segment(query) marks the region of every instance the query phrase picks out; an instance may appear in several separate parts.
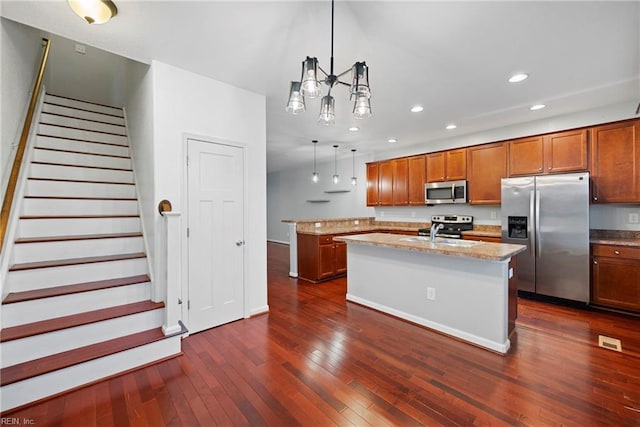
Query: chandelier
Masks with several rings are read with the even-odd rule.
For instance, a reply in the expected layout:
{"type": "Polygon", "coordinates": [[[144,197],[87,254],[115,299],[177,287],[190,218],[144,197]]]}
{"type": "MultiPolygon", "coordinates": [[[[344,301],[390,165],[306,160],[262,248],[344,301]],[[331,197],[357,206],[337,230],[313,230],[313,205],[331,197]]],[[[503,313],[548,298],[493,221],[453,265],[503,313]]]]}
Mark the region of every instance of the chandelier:
{"type": "Polygon", "coordinates": [[[305,113],[305,97],[316,98],[321,96],[321,82],[328,86],[328,94],[322,97],[318,122],[325,125],[335,124],[335,98],[330,94],[335,85],[349,86],[350,100],[354,102],[353,116],[358,119],[371,117],[370,92],[368,74],[368,67],[365,62],[357,62],[349,69],[337,75],[334,74],[334,51],[333,47],[334,35],[334,0],[332,0],[331,9],[331,45],[330,72],[328,73],[319,66],[317,58],[307,56],[302,63],[302,75],[299,82],[291,81],[289,97],[286,110],[293,114],[305,113]],[[339,80],[340,78],[348,74],[351,71],[351,84],[339,80]],[[325,76],[319,79],[318,70],[325,76]]]}

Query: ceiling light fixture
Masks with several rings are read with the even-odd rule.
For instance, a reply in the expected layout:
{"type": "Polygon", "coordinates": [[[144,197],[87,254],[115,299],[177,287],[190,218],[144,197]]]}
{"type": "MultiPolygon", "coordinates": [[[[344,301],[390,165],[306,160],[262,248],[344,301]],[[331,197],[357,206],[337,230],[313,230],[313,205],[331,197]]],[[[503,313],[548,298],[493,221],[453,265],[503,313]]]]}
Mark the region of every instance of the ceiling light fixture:
{"type": "Polygon", "coordinates": [[[452,130],[457,128],[458,127],[454,124],[450,124],[446,126],[447,131],[448,130],[452,130]]]}
{"type": "Polygon", "coordinates": [[[312,181],[315,183],[317,183],[319,179],[319,176],[316,170],[316,146],[318,142],[317,140],[312,140],[313,145],[314,149],[314,161],[313,166],[312,181]]]}
{"type": "Polygon", "coordinates": [[[396,143],[397,141],[397,139],[393,138],[388,139],[388,142],[391,143],[396,143]]]}
{"type": "Polygon", "coordinates": [[[339,176],[337,173],[337,153],[338,145],[333,145],[334,151],[335,152],[334,157],[334,174],[332,178],[333,179],[333,183],[336,184],[339,182],[339,176]]]}
{"type": "Polygon", "coordinates": [[[355,132],[359,131],[359,128],[354,126],[355,127],[350,127],[348,130],[351,132],[355,132]]]}
{"type": "Polygon", "coordinates": [[[537,104],[530,107],[530,110],[533,111],[539,110],[544,108],[547,106],[544,104],[537,104]]]}
{"type": "Polygon", "coordinates": [[[370,93],[368,74],[368,67],[365,62],[357,62],[349,69],[335,76],[334,72],[334,0],[331,1],[331,52],[329,73],[325,72],[319,65],[316,57],[307,57],[302,63],[302,74],[300,82],[291,82],[289,99],[285,110],[295,115],[305,111],[304,102],[304,97],[315,98],[321,96],[321,82],[329,86],[327,95],[321,98],[321,107],[318,122],[325,125],[335,124],[335,99],[330,93],[335,85],[350,86],[350,100],[354,101],[353,116],[359,119],[371,117],[370,93]],[[338,80],[351,71],[351,84],[338,80]],[[324,74],[324,78],[318,80],[318,69],[324,74]]]}
{"type": "Polygon", "coordinates": [[[420,112],[421,112],[425,109],[423,107],[419,105],[416,105],[411,108],[411,112],[415,113],[420,112]]]}
{"type": "Polygon", "coordinates": [[[75,13],[90,24],[101,24],[105,23],[115,16],[117,15],[117,8],[113,2],[109,0],[68,0],[68,4],[75,13]]]}
{"type": "Polygon", "coordinates": [[[357,184],[357,179],[355,169],[355,155],[356,149],[352,149],[353,165],[353,170],[351,180],[351,184],[354,186],[358,185],[357,184]]]}
{"type": "Polygon", "coordinates": [[[525,80],[528,78],[528,74],[524,73],[518,73],[513,75],[507,80],[511,83],[517,83],[525,80]]]}

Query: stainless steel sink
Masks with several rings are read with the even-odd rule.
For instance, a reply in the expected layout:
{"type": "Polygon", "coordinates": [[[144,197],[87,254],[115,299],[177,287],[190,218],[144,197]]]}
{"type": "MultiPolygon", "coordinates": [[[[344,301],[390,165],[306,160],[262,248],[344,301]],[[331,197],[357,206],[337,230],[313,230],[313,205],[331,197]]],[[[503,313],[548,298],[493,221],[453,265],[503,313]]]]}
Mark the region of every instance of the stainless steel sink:
{"type": "Polygon", "coordinates": [[[417,237],[412,237],[402,238],[399,240],[414,242],[429,242],[431,238],[422,236],[415,236],[417,237]]]}
{"type": "Polygon", "coordinates": [[[459,239],[440,238],[436,238],[435,243],[458,247],[472,247],[484,243],[480,241],[463,240],[459,239]]]}

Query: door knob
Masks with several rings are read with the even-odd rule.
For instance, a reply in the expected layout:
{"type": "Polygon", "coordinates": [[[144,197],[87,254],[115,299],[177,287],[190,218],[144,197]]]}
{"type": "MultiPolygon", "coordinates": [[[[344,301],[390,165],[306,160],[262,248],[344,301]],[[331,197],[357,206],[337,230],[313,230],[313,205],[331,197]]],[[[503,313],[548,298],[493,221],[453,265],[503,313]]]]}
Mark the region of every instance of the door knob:
{"type": "Polygon", "coordinates": [[[245,241],[243,240],[240,240],[236,241],[236,246],[240,247],[241,246],[245,244],[245,241]]]}

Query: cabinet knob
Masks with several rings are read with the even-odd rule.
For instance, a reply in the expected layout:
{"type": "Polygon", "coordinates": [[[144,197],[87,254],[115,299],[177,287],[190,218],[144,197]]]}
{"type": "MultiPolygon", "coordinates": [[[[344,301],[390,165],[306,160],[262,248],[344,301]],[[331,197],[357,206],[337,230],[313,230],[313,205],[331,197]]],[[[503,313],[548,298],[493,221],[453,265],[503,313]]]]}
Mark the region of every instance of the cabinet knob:
{"type": "Polygon", "coordinates": [[[598,264],[597,261],[596,262],[594,259],[593,264],[598,264]]]}
{"type": "Polygon", "coordinates": [[[544,169],[541,167],[540,166],[539,171],[542,171],[544,169]]]}
{"type": "Polygon", "coordinates": [[[552,167],[550,166],[549,165],[548,170],[552,170],[552,167]]]}
{"type": "Polygon", "coordinates": [[[593,198],[596,202],[598,200],[597,196],[594,196],[593,198]]]}
{"type": "Polygon", "coordinates": [[[619,255],[621,253],[617,250],[615,250],[614,253],[615,255],[619,255]]]}

